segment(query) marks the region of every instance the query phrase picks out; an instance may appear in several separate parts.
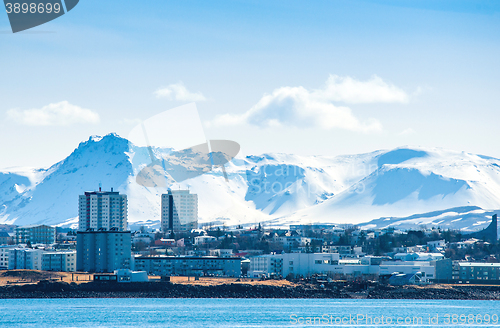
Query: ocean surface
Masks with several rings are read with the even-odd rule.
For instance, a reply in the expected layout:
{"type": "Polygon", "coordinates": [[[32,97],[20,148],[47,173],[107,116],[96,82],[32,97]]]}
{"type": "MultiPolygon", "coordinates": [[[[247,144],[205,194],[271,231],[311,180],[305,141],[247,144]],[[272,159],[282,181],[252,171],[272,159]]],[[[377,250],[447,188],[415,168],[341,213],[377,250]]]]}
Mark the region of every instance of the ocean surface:
{"type": "Polygon", "coordinates": [[[324,326],[337,327],[500,327],[500,302],[496,301],[408,300],[352,300],[308,299],[131,299],[8,299],[0,300],[0,327],[164,327],[319,327],[324,326]]]}

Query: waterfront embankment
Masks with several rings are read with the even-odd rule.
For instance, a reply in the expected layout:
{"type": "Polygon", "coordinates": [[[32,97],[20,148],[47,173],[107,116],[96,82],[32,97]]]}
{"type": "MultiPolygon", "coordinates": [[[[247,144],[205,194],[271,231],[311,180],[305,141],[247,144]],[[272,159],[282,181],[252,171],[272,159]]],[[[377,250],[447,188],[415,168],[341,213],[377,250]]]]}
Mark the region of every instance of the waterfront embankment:
{"type": "Polygon", "coordinates": [[[232,283],[215,285],[176,284],[168,282],[158,282],[104,283],[90,282],[77,284],[58,281],[43,281],[37,283],[20,285],[8,285],[0,287],[0,298],[4,299],[11,298],[330,298],[345,299],[349,298],[360,299],[450,299],[473,300],[500,300],[500,286],[472,285],[439,285],[417,286],[391,286],[375,283],[366,284],[348,283],[334,283],[320,284],[300,283],[284,285],[232,283]]]}

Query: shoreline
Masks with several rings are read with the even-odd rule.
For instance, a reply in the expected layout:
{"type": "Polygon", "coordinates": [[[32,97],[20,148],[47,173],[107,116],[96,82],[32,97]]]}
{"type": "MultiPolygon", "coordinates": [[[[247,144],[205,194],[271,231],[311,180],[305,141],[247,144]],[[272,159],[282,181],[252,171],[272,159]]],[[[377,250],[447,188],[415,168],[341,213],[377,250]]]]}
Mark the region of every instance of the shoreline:
{"type": "Polygon", "coordinates": [[[98,283],[94,282],[76,284],[74,283],[41,281],[35,284],[0,286],[0,299],[18,299],[67,298],[255,298],[312,299],[316,298],[331,299],[408,299],[431,300],[500,300],[500,286],[457,285],[399,286],[389,286],[376,283],[366,284],[353,284],[329,283],[322,286],[315,284],[298,284],[294,286],[275,286],[256,284],[225,284],[210,286],[175,284],[167,282],[98,283]]]}

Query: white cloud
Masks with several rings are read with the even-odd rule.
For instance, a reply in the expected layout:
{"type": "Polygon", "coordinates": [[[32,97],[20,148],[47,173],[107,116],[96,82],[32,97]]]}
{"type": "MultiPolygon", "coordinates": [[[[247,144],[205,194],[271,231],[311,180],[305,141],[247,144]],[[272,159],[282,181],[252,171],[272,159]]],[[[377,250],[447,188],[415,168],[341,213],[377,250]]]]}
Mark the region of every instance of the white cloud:
{"type": "Polygon", "coordinates": [[[407,103],[409,99],[408,95],[401,89],[391,84],[386,83],[379,77],[375,75],[368,81],[359,81],[349,77],[341,77],[331,74],[327,81],[324,89],[316,90],[312,92],[313,96],[326,101],[332,101],[349,103],[353,104],[366,103],[407,103]]]}
{"type": "Polygon", "coordinates": [[[182,82],[180,82],[175,84],[171,84],[165,88],[161,88],[154,92],[157,98],[166,98],[170,100],[184,101],[191,102],[199,101],[203,101],[207,100],[203,94],[199,92],[194,93],[187,90],[187,89],[182,82]]]}
{"type": "Polygon", "coordinates": [[[408,128],[399,133],[399,135],[404,136],[415,134],[415,133],[414,129],[410,128],[408,128]]]}
{"type": "Polygon", "coordinates": [[[353,131],[370,132],[382,130],[382,124],[377,120],[372,118],[365,121],[361,121],[355,117],[349,107],[335,104],[335,102],[352,103],[407,103],[409,97],[403,90],[385,82],[380,78],[376,76],[367,81],[358,81],[349,77],[340,77],[332,75],[328,79],[324,88],[310,91],[303,87],[282,87],[274,90],[271,94],[265,95],[249,110],[241,115],[225,114],[217,117],[207,125],[231,125],[248,124],[271,127],[276,126],[319,127],[326,129],[339,128],[353,131]]]}
{"type": "Polygon", "coordinates": [[[37,126],[64,126],[81,123],[95,124],[100,122],[99,114],[91,110],[79,107],[80,106],[73,105],[66,101],[56,103],[52,103],[41,108],[23,110],[15,109],[11,109],[7,111],[7,117],[19,123],[24,125],[37,126]]]}

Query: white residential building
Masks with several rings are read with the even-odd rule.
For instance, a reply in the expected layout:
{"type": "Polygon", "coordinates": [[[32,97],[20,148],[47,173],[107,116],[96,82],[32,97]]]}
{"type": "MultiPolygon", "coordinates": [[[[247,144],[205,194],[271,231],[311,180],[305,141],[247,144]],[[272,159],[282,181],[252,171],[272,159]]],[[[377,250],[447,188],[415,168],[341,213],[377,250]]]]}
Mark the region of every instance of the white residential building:
{"type": "Polygon", "coordinates": [[[445,248],[446,247],[446,243],[445,240],[438,240],[436,241],[431,241],[427,242],[427,245],[431,251],[437,250],[441,250],[445,248]]]}
{"type": "Polygon", "coordinates": [[[216,237],[208,236],[196,236],[198,237],[194,237],[194,245],[198,245],[207,243],[217,241],[217,239],[216,237]]]}
{"type": "Polygon", "coordinates": [[[316,273],[327,274],[331,274],[342,273],[342,266],[339,266],[339,253],[284,253],[286,254],[266,255],[258,256],[250,258],[250,267],[249,272],[250,276],[255,277],[264,274],[268,276],[272,273],[285,277],[289,274],[296,276],[302,276],[306,277],[316,273]]]}
{"type": "Polygon", "coordinates": [[[413,253],[398,253],[394,255],[394,260],[409,261],[434,261],[444,259],[444,255],[440,253],[430,253],[417,252],[413,253]]]}
{"type": "Polygon", "coordinates": [[[311,243],[311,238],[304,237],[298,236],[281,236],[283,237],[279,237],[279,242],[286,248],[293,247],[294,245],[301,246],[306,246],[306,245],[311,243]]]}
{"type": "Polygon", "coordinates": [[[9,261],[8,270],[17,269],[42,270],[42,256],[43,250],[39,249],[23,248],[14,248],[9,250],[9,256],[8,263],[9,261]]]}
{"type": "Polygon", "coordinates": [[[211,249],[210,252],[210,256],[223,257],[232,257],[234,256],[233,251],[232,249],[211,249]]]}
{"type": "Polygon", "coordinates": [[[283,260],[283,277],[285,277],[289,274],[298,275],[306,277],[318,273],[324,273],[326,274],[335,272],[334,267],[339,265],[339,253],[286,253],[282,254],[283,260]]]}
{"type": "Polygon", "coordinates": [[[86,231],[90,229],[95,231],[102,230],[107,231],[111,230],[118,231],[127,231],[127,196],[113,191],[113,187],[110,191],[102,191],[99,187],[99,191],[87,192],[79,196],[79,231],[86,231]]]}
{"type": "Polygon", "coordinates": [[[18,246],[14,245],[9,245],[7,246],[3,245],[5,246],[0,246],[0,270],[4,270],[8,269],[9,263],[9,251],[12,249],[18,248],[18,246]]]}
{"type": "Polygon", "coordinates": [[[30,225],[28,226],[17,227],[15,230],[16,237],[15,240],[17,244],[29,244],[27,243],[36,244],[51,244],[55,243],[56,237],[56,228],[51,226],[45,225],[30,225]]]}
{"type": "Polygon", "coordinates": [[[163,194],[161,200],[161,229],[164,233],[169,232],[188,231],[198,228],[198,198],[197,194],[190,194],[189,190],[169,190],[167,194],[163,194]]]}
{"type": "Polygon", "coordinates": [[[135,233],[132,238],[132,242],[134,245],[138,243],[143,243],[147,245],[149,245],[154,239],[154,234],[152,233],[146,233],[138,232],[140,233],[135,233]]]}
{"type": "Polygon", "coordinates": [[[47,271],[53,271],[76,272],[76,251],[72,250],[70,251],[58,251],[60,252],[44,251],[42,254],[42,270],[47,271]]]}
{"type": "Polygon", "coordinates": [[[264,274],[267,278],[272,275],[278,275],[278,276],[283,274],[283,259],[281,255],[263,255],[259,256],[255,256],[250,258],[249,275],[252,277],[258,277],[264,274]]]}

